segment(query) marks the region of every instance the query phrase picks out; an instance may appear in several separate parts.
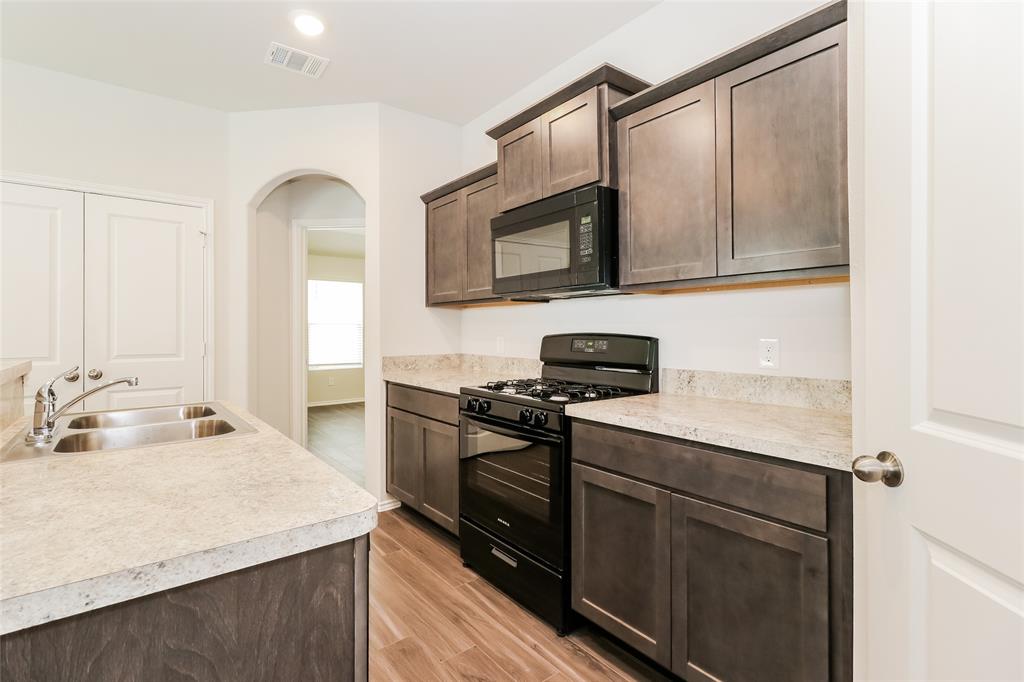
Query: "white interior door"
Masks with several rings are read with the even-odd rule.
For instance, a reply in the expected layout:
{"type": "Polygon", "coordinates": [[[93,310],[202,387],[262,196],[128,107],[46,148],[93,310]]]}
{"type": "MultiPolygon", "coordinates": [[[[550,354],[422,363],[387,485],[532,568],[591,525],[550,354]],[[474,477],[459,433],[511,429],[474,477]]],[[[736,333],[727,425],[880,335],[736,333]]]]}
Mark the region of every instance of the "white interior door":
{"type": "Polygon", "coordinates": [[[857,441],[866,454],[891,449],[902,461],[907,478],[900,488],[860,482],[862,551],[855,557],[864,580],[856,598],[866,680],[1021,680],[1024,676],[1024,311],[1022,108],[1022,3],[884,3],[864,4],[864,307],[865,348],[854,357],[864,396],[864,421],[857,426],[857,441]]]}
{"type": "Polygon", "coordinates": [[[84,377],[87,388],[123,376],[139,376],[139,387],[116,386],[86,400],[88,410],[193,402],[204,400],[204,212],[199,208],[86,194],[85,299],[86,312],[84,377]],[[92,380],[87,372],[95,370],[103,376],[92,380]]]}
{"type": "MultiPolygon", "coordinates": [[[[50,378],[83,362],[83,193],[7,183],[0,183],[0,356],[5,360],[32,360],[33,366],[26,380],[26,409],[30,407],[36,389],[50,378]]],[[[74,382],[58,380],[53,387],[61,403],[82,391],[83,381],[79,379],[74,382]]]]}

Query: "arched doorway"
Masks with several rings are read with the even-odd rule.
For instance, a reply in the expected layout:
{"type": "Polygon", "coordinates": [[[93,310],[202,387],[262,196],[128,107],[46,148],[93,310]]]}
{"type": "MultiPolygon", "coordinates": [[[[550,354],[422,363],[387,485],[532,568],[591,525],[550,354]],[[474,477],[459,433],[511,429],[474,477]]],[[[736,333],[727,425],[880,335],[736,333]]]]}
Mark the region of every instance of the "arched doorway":
{"type": "Polygon", "coordinates": [[[363,293],[365,265],[365,202],[353,187],[330,173],[309,172],[286,177],[254,199],[249,222],[249,405],[254,414],[308,448],[357,483],[365,484],[363,332],[363,293]]]}

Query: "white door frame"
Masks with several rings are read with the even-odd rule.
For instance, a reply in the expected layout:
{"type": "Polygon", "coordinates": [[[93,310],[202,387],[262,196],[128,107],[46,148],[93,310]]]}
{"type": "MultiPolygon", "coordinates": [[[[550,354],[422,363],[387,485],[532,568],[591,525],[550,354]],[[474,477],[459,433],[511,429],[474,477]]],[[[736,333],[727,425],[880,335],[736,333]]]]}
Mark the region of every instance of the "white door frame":
{"type": "Polygon", "coordinates": [[[290,352],[291,364],[291,434],[291,438],[303,447],[307,447],[308,423],[308,391],[307,324],[308,231],[312,229],[344,229],[365,228],[366,219],[292,219],[291,224],[291,249],[290,260],[291,284],[290,288],[291,318],[290,352]]]}
{"type": "Polygon", "coordinates": [[[45,176],[13,172],[0,172],[0,182],[79,192],[84,193],[194,207],[203,210],[205,227],[204,286],[204,327],[203,332],[204,344],[204,400],[212,400],[214,396],[214,355],[215,349],[214,326],[214,203],[213,199],[166,193],[45,176]]]}

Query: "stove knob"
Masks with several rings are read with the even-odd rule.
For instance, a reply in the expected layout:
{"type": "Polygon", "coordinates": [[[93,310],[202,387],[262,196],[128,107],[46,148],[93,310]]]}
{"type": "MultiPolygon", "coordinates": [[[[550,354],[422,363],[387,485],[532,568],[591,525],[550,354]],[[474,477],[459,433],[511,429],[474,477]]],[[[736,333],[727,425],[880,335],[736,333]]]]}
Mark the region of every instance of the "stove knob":
{"type": "Polygon", "coordinates": [[[481,399],[478,408],[476,412],[480,414],[484,414],[490,411],[491,407],[491,402],[485,399],[481,399]]]}
{"type": "Polygon", "coordinates": [[[479,407],[480,400],[477,398],[468,398],[466,405],[466,409],[471,412],[477,412],[479,407]]]}
{"type": "Polygon", "coordinates": [[[532,422],[533,426],[541,427],[545,426],[548,422],[548,416],[546,413],[538,411],[533,415],[532,422]]]}
{"type": "Polygon", "coordinates": [[[530,424],[533,417],[532,410],[525,408],[519,411],[519,421],[525,424],[530,424]]]}

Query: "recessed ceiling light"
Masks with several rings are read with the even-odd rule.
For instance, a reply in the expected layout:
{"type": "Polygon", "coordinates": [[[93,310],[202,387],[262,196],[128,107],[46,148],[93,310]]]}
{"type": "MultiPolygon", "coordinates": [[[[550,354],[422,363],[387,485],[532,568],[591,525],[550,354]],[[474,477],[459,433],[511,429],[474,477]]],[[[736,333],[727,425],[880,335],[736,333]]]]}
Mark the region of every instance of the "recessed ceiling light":
{"type": "Polygon", "coordinates": [[[310,13],[300,12],[294,15],[292,20],[295,27],[298,31],[307,36],[316,36],[321,34],[324,29],[324,23],[318,18],[310,13]]]}

